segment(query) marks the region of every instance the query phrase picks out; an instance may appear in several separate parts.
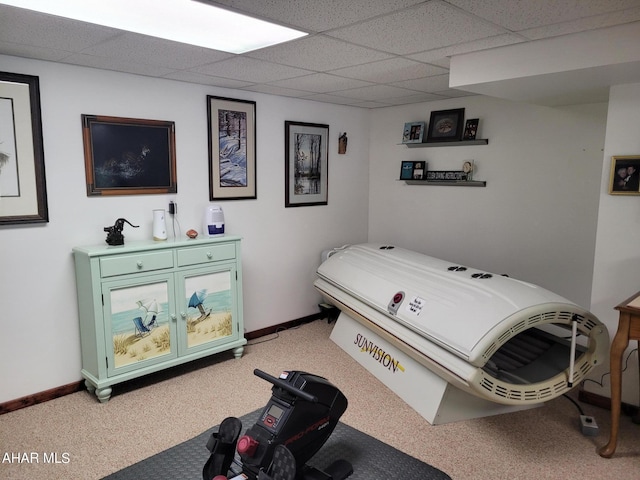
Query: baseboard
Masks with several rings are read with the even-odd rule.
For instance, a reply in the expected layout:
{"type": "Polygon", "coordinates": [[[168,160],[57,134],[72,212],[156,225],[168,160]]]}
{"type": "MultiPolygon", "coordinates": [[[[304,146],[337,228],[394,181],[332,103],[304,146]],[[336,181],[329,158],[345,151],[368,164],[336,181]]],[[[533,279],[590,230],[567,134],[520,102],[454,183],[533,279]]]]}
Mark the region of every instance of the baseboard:
{"type": "MultiPolygon", "coordinates": [[[[0,404],[0,415],[41,403],[60,397],[80,391],[85,388],[83,380],[76,382],[6,402],[0,404]]],[[[275,333],[279,331],[302,325],[325,317],[323,311],[315,314],[268,327],[263,329],[245,333],[245,339],[251,340],[275,333]]]]}
{"type": "MultiPolygon", "coordinates": [[[[611,409],[611,398],[581,389],[580,388],[578,399],[583,402],[594,406],[609,410],[611,409]]],[[[640,408],[634,405],[623,402],[621,404],[621,409],[622,413],[629,416],[635,416],[640,408]]]]}
{"type": "Polygon", "coordinates": [[[13,400],[6,402],[0,404],[0,415],[13,411],[44,402],[73,393],[80,391],[84,388],[84,381],[78,381],[62,386],[13,400]]]}

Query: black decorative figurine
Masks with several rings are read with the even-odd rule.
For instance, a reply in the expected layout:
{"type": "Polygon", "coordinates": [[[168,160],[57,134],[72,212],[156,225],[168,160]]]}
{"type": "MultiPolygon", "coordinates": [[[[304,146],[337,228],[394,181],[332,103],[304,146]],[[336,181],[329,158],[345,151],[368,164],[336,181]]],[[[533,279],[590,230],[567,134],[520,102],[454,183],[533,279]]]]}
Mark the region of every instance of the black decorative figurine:
{"type": "Polygon", "coordinates": [[[106,243],[110,245],[124,245],[124,237],[122,233],[124,226],[125,222],[135,228],[139,227],[132,224],[127,220],[123,218],[118,218],[113,226],[104,227],[104,231],[108,233],[106,239],[106,243]]]}

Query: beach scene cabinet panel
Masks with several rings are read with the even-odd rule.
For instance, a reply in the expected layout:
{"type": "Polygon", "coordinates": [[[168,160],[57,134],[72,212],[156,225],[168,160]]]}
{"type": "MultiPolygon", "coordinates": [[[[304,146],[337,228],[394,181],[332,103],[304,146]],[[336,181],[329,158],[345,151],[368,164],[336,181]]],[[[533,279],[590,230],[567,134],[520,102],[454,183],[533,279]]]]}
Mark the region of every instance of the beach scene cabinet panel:
{"type": "Polygon", "coordinates": [[[179,273],[177,285],[178,289],[179,307],[179,324],[178,328],[179,342],[179,352],[184,353],[198,351],[239,338],[239,334],[234,321],[238,314],[238,302],[235,284],[236,273],[235,264],[231,263],[226,263],[213,268],[194,270],[179,273]]]}
{"type": "Polygon", "coordinates": [[[162,362],[177,356],[177,342],[175,306],[173,301],[174,295],[174,279],[172,275],[134,276],[137,278],[103,284],[105,338],[107,339],[107,374],[110,376],[162,362]],[[112,345],[108,344],[111,339],[112,345]]]}
{"type": "Polygon", "coordinates": [[[239,236],[226,235],[222,237],[181,240],[131,242],[122,246],[99,245],[74,248],[82,360],[81,373],[88,391],[104,403],[111,397],[113,385],[216,353],[231,350],[236,358],[241,358],[245,346],[242,299],[242,269],[239,236]]]}

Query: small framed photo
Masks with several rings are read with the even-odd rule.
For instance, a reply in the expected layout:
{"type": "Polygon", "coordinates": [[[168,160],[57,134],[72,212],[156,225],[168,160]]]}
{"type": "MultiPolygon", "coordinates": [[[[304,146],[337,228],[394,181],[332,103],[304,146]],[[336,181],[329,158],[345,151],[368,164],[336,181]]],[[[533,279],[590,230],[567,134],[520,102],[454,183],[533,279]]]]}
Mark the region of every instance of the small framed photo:
{"type": "Polygon", "coordinates": [[[426,162],[422,161],[415,161],[417,162],[413,162],[413,166],[412,177],[413,180],[423,180],[426,178],[427,166],[426,162]]]}
{"type": "Polygon", "coordinates": [[[409,122],[404,125],[402,141],[403,144],[414,143],[421,143],[423,142],[425,126],[425,122],[409,122]]]}
{"type": "Polygon", "coordinates": [[[630,156],[616,156],[612,157],[610,178],[609,193],[613,195],[640,195],[640,155],[634,155],[630,156]]]}
{"type": "Polygon", "coordinates": [[[465,127],[463,135],[462,140],[475,140],[476,138],[479,122],[478,118],[474,119],[470,119],[466,120],[465,127]]]}
{"type": "Polygon", "coordinates": [[[431,113],[427,139],[427,142],[438,142],[459,141],[462,136],[462,132],[464,121],[464,108],[456,109],[438,111],[432,111],[431,113]]]}
{"type": "Polygon", "coordinates": [[[208,95],[207,101],[208,136],[209,154],[209,196],[211,201],[224,200],[257,199],[256,160],[256,102],[208,95]]]}
{"type": "Polygon", "coordinates": [[[135,119],[129,118],[89,115],[82,114],[82,123],[87,191],[88,196],[177,193],[176,166],[175,131],[174,122],[168,121],[135,119]]]}
{"type": "Polygon", "coordinates": [[[47,200],[39,84],[39,77],[7,72],[0,72],[0,225],[43,223],[49,222],[47,200]]]}
{"type": "Polygon", "coordinates": [[[402,161],[401,164],[400,180],[410,180],[413,178],[413,174],[414,162],[412,161],[402,161]]]}
{"type": "Polygon", "coordinates": [[[329,125],[289,121],[285,121],[285,207],[328,205],[328,153],[329,125]]]}

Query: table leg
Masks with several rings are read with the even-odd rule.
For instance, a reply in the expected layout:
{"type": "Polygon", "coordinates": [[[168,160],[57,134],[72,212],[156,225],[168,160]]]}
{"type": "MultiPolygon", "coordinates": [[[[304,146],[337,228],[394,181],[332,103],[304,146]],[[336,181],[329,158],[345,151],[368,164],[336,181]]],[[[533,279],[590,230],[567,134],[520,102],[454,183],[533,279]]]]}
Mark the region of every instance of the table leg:
{"type": "Polygon", "coordinates": [[[619,322],[618,329],[611,346],[610,360],[611,378],[611,423],[610,438],[608,444],[602,447],[599,451],[600,456],[610,458],[614,453],[616,448],[619,426],[621,407],[621,399],[622,355],[628,345],[629,337],[630,315],[621,311],[619,322]]]}
{"type": "MultiPolygon", "coordinates": [[[[632,418],[632,422],[636,424],[640,424],[640,405],[635,415],[632,418]]],[[[638,366],[639,380],[640,380],[640,340],[637,341],[638,347],[636,354],[638,359],[638,366]]],[[[640,385],[640,381],[639,381],[639,385],[640,385]]]]}

